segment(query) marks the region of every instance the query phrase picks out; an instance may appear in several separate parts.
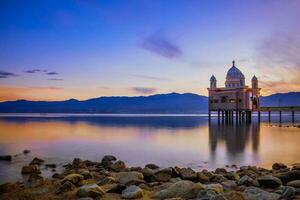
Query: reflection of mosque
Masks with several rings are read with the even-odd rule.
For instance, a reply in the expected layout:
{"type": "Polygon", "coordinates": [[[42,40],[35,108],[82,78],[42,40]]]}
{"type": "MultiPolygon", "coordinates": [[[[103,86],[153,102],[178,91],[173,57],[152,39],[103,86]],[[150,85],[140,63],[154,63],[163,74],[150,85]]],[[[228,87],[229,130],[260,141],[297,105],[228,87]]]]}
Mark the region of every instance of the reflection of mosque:
{"type": "Polygon", "coordinates": [[[212,121],[209,125],[209,137],[210,155],[214,158],[217,153],[218,145],[224,145],[226,149],[225,149],[227,156],[233,158],[238,155],[242,154],[246,151],[246,147],[251,146],[252,151],[255,155],[259,148],[260,123],[220,123],[212,121]]]}

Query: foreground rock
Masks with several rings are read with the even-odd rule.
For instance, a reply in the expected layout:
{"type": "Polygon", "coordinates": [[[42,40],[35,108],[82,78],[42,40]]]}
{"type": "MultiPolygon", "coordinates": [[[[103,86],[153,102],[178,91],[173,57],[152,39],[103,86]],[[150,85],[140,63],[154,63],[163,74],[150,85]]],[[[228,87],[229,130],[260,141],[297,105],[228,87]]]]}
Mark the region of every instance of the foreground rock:
{"type": "Polygon", "coordinates": [[[140,187],[133,185],[130,186],[126,188],[126,189],[122,191],[122,198],[128,199],[132,199],[141,198],[143,195],[143,191],[140,187]]]}
{"type": "Polygon", "coordinates": [[[143,183],[144,182],[143,178],[144,180],[143,174],[139,172],[121,172],[116,175],[118,183],[125,185],[131,185],[139,183],[143,183]]]}
{"type": "Polygon", "coordinates": [[[81,186],[77,192],[77,196],[80,197],[89,197],[93,198],[98,197],[102,197],[105,193],[102,189],[101,187],[96,184],[89,184],[91,185],[87,185],[81,186]]]}
{"type": "Polygon", "coordinates": [[[32,174],[34,173],[39,174],[41,173],[40,169],[38,165],[29,165],[27,166],[23,166],[22,169],[21,173],[24,174],[32,174]]]}
{"type": "Polygon", "coordinates": [[[244,195],[247,200],[278,200],[280,199],[280,195],[275,193],[268,192],[258,188],[254,187],[251,186],[251,187],[246,188],[244,192],[244,195]]]}
{"type": "Polygon", "coordinates": [[[259,177],[258,180],[259,184],[262,186],[269,188],[276,188],[280,186],[281,184],[282,186],[282,181],[278,178],[270,175],[266,175],[266,176],[259,177]]]}

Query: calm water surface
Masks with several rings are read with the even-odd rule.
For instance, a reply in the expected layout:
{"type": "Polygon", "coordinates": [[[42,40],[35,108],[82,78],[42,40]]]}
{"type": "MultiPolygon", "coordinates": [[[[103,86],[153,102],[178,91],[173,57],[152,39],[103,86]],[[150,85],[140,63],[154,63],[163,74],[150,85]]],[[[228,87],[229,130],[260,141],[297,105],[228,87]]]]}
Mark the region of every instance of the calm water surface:
{"type": "MultiPolygon", "coordinates": [[[[220,125],[214,117],[209,124],[206,115],[175,115],[171,116],[161,115],[59,115],[48,114],[50,115],[21,115],[17,116],[5,115],[0,116],[0,155],[6,154],[15,155],[12,162],[0,162],[0,182],[15,181],[23,178],[20,173],[22,166],[28,164],[34,156],[45,159],[47,163],[53,163],[58,164],[58,170],[62,169],[62,165],[76,157],[98,161],[106,154],[112,154],[132,166],[142,166],[148,163],[155,163],[161,166],[187,166],[197,169],[223,167],[228,164],[247,165],[257,165],[268,168],[275,162],[282,162],[288,164],[300,162],[300,128],[292,127],[288,122],[291,116],[284,116],[282,127],[275,123],[278,117],[274,116],[271,125],[266,121],[267,117],[263,115],[261,123],[257,123],[257,119],[253,119],[251,124],[220,125]],[[28,149],[32,152],[27,155],[22,155],[23,149],[28,149]]],[[[53,173],[49,170],[43,167],[43,174],[48,176],[53,173]]],[[[299,122],[299,114],[295,122],[299,122]]]]}

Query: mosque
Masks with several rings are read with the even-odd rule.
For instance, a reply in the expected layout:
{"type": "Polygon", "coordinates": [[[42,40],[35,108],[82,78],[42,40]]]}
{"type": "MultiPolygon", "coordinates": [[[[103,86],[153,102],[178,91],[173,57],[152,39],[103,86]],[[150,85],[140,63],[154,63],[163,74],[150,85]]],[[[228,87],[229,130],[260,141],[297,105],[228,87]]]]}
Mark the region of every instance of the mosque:
{"type": "Polygon", "coordinates": [[[237,116],[242,113],[250,113],[250,117],[252,111],[259,111],[259,106],[260,88],[258,88],[258,79],[254,75],[251,81],[251,88],[245,84],[245,77],[241,71],[235,66],[235,61],[232,62],[232,67],[228,70],[225,83],[225,87],[217,87],[217,79],[213,74],[210,79],[210,88],[208,88],[209,98],[209,113],[212,111],[218,111],[218,115],[221,112],[227,114],[228,112],[233,115],[233,111],[235,111],[237,116]]]}

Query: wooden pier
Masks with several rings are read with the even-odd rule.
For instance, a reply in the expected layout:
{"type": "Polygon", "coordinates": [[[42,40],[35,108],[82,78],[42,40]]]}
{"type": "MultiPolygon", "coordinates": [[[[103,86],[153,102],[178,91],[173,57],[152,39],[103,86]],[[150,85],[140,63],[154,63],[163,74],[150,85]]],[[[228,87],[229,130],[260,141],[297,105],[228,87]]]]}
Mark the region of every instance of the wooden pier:
{"type": "Polygon", "coordinates": [[[222,121],[222,123],[231,123],[235,120],[237,122],[251,122],[252,118],[252,114],[255,113],[257,114],[257,119],[259,122],[261,118],[261,114],[266,113],[268,113],[268,122],[271,123],[271,118],[272,114],[278,114],[279,116],[278,122],[281,124],[282,122],[282,115],[283,111],[285,113],[290,112],[291,114],[291,123],[295,125],[295,114],[300,111],[300,106],[284,106],[280,107],[260,107],[259,110],[252,111],[248,110],[238,111],[240,110],[209,110],[208,116],[210,121],[211,117],[211,112],[217,112],[218,122],[222,121]]]}

